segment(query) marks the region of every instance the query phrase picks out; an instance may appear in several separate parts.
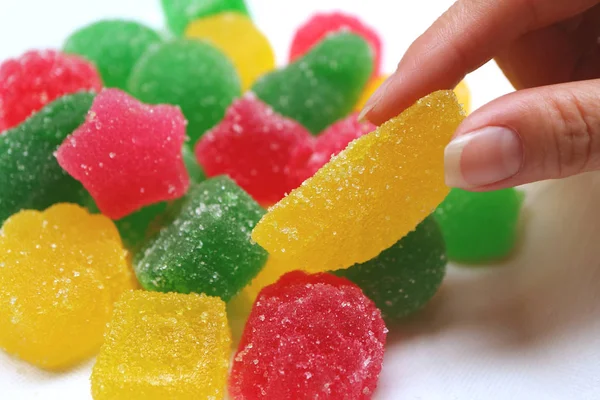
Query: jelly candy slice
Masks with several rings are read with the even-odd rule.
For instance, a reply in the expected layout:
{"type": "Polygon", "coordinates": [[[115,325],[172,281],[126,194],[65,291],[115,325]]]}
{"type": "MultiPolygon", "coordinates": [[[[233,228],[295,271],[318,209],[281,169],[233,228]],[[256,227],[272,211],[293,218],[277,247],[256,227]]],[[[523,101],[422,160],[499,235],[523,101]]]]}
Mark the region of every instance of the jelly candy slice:
{"type": "Polygon", "coordinates": [[[442,202],[449,190],[444,183],[443,151],[464,116],[452,91],[440,91],[423,98],[399,116],[388,121],[375,131],[356,140],[311,178],[272,208],[255,227],[251,237],[271,254],[285,258],[292,268],[312,271],[335,270],[370,260],[411,231],[442,202]]]}
{"type": "Polygon", "coordinates": [[[227,301],[244,287],[258,272],[266,261],[267,253],[257,245],[251,242],[250,232],[260,218],[264,213],[263,209],[232,181],[226,177],[218,177],[206,181],[197,186],[191,188],[174,220],[160,231],[138,254],[134,261],[134,267],[139,281],[146,290],[187,293],[193,292],[219,296],[227,301]]]}
{"type": "Polygon", "coordinates": [[[147,205],[180,197],[186,192],[189,184],[189,178],[181,157],[181,150],[185,137],[185,120],[178,108],[166,105],[150,106],[141,103],[118,89],[105,89],[96,97],[84,124],[75,131],[59,148],[56,155],[59,164],[72,176],[81,182],[90,193],[101,211],[112,219],[119,219],[147,205]]]}
{"type": "Polygon", "coordinates": [[[335,274],[346,278],[356,283],[381,311],[384,320],[390,324],[414,313],[423,307],[435,294],[439,288],[445,275],[445,269],[447,262],[444,240],[439,227],[434,218],[430,216],[418,225],[415,231],[411,232],[391,247],[385,250],[375,258],[362,264],[357,264],[345,270],[337,270],[335,274]]]}
{"type": "Polygon", "coordinates": [[[30,51],[15,59],[9,59],[0,64],[0,132],[18,125],[32,114],[54,100],[64,95],[86,90],[100,91],[102,82],[96,70],[92,64],[78,56],[68,55],[52,50],[47,51],[30,51]]]}
{"type": "Polygon", "coordinates": [[[253,307],[235,357],[229,381],[229,389],[232,399],[370,399],[375,391],[382,365],[387,330],[379,311],[357,286],[345,279],[328,274],[310,275],[297,271],[285,275],[276,283],[263,289],[253,307]]]}
{"type": "Polygon", "coordinates": [[[226,12],[197,20],[191,23],[186,30],[186,37],[206,40],[222,51],[231,59],[239,74],[243,91],[247,89],[262,75],[275,68],[275,57],[274,52],[267,38],[261,33],[248,16],[233,12],[226,12]]]}
{"type": "Polygon", "coordinates": [[[234,102],[227,112],[223,121],[200,139],[195,150],[199,162],[209,176],[224,174],[229,176],[258,202],[265,205],[272,205],[294,188],[291,184],[289,164],[292,151],[313,139],[310,133],[295,121],[282,117],[254,96],[250,94],[234,102]]]}
{"type": "Polygon", "coordinates": [[[58,204],[42,212],[28,210],[17,213],[5,222],[0,233],[0,340],[0,347],[26,361],[46,369],[62,369],[73,365],[94,354],[101,345],[105,325],[109,319],[113,303],[121,293],[132,288],[131,273],[126,261],[126,252],[122,247],[117,230],[109,219],[100,215],[91,215],[78,206],[69,204],[58,204]]]}
{"type": "Polygon", "coordinates": [[[79,55],[92,62],[97,67],[105,86],[126,89],[127,80],[135,63],[149,47],[161,41],[160,36],[150,28],[135,21],[121,20],[101,20],[80,28],[69,36],[66,41],[63,49],[66,53],[79,55]]]}
{"type": "Polygon", "coordinates": [[[334,122],[344,117],[352,110],[372,72],[372,51],[368,43],[360,37],[350,33],[339,33],[327,37],[304,56],[282,69],[263,75],[254,85],[252,89],[259,98],[274,108],[274,110],[301,123],[315,135],[334,122]]]}
{"type": "Polygon", "coordinates": [[[231,61],[220,51],[208,43],[189,39],[180,39],[154,46],[143,55],[134,68],[128,84],[129,93],[145,103],[156,104],[160,103],[178,105],[188,121],[187,133],[193,145],[204,132],[216,125],[223,117],[228,106],[241,93],[239,77],[231,61]]]}
{"type": "Polygon", "coordinates": [[[382,75],[373,79],[367,84],[362,93],[355,107],[355,111],[358,112],[362,111],[367,102],[370,98],[381,85],[386,81],[389,76],[387,75],[382,75]]]}
{"type": "Polygon", "coordinates": [[[373,76],[377,76],[380,70],[382,49],[381,40],[377,32],[372,28],[368,26],[355,16],[337,11],[338,12],[319,13],[315,14],[300,26],[294,35],[291,46],[289,58],[291,62],[310,51],[313,47],[333,33],[342,31],[351,32],[362,37],[368,42],[372,49],[374,55],[372,72],[373,76]]]}
{"type": "Polygon", "coordinates": [[[225,305],[220,299],[197,294],[155,293],[140,291],[133,291],[123,295],[115,305],[114,313],[105,340],[93,369],[91,380],[93,399],[98,400],[110,399],[114,400],[221,399],[225,393],[227,374],[229,364],[231,340],[226,318],[225,305]]]}
{"type": "Polygon", "coordinates": [[[512,188],[488,192],[470,192],[460,189],[452,189],[447,197],[437,209],[434,215],[439,223],[446,243],[449,260],[471,263],[485,262],[500,259],[509,255],[517,240],[517,226],[523,198],[523,194],[512,188]]]}
{"type": "Polygon", "coordinates": [[[84,193],[82,186],[59,166],[53,154],[65,138],[83,122],[95,95],[88,93],[79,93],[62,97],[49,104],[24,122],[0,136],[0,224],[13,214],[23,209],[31,209],[42,210],[57,202],[79,202],[84,193]]]}
{"type": "Polygon", "coordinates": [[[462,106],[467,115],[471,112],[471,96],[469,87],[463,79],[457,86],[454,90],[459,102],[462,106]]]}
{"type": "Polygon", "coordinates": [[[244,0],[161,0],[162,7],[165,14],[167,24],[170,29],[175,35],[179,36],[183,35],[189,23],[200,18],[209,16],[229,11],[237,12],[244,15],[248,15],[248,10],[244,0]]]}

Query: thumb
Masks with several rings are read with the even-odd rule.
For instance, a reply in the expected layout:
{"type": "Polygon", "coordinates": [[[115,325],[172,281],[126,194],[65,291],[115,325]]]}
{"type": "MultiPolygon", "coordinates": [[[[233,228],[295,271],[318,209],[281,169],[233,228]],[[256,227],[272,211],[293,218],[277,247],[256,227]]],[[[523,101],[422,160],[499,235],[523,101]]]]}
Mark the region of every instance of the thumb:
{"type": "Polygon", "coordinates": [[[475,191],[494,190],[546,179],[561,178],[584,172],[600,169],[600,80],[591,80],[543,87],[518,91],[502,97],[486,105],[469,116],[460,126],[445,151],[445,172],[447,185],[475,191]]]}

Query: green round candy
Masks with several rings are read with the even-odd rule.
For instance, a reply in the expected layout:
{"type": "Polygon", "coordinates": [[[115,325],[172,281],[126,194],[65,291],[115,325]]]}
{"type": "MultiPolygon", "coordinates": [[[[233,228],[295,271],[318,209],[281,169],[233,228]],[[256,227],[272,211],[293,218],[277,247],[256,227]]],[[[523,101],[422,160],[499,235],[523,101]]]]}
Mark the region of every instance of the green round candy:
{"type": "Polygon", "coordinates": [[[488,192],[471,192],[460,189],[452,189],[447,197],[437,209],[434,214],[439,223],[446,242],[448,256],[450,260],[467,263],[477,263],[497,260],[509,255],[515,244],[517,235],[517,226],[520,210],[524,196],[522,192],[511,188],[488,192]]]}
{"type": "Polygon", "coordinates": [[[174,41],[160,44],[152,47],[143,55],[134,68],[129,81],[128,88],[131,94],[143,102],[153,104],[170,104],[179,105],[188,122],[187,133],[191,144],[195,143],[204,133],[219,122],[223,117],[227,108],[241,92],[240,80],[232,63],[223,53],[208,43],[195,40],[178,39],[174,41]]]}
{"type": "Polygon", "coordinates": [[[128,79],[136,62],[148,48],[157,43],[161,42],[161,37],[154,31],[148,27],[136,22],[121,20],[102,20],[86,26],[76,31],[66,40],[63,50],[67,53],[77,54],[87,59],[96,65],[105,86],[126,89],[128,79]]]}
{"type": "Polygon", "coordinates": [[[182,150],[182,158],[185,165],[188,173],[190,177],[191,182],[196,183],[202,182],[206,180],[206,176],[202,168],[198,163],[196,158],[193,152],[185,145],[182,150]]]}
{"type": "Polygon", "coordinates": [[[94,94],[83,92],[62,97],[50,103],[19,125],[4,132],[0,137],[0,225],[13,214],[23,209],[43,210],[58,202],[73,202],[80,203],[85,192],[81,184],[65,172],[57,162],[54,153],[66,138],[70,134],[83,123],[94,98],[94,94]]]}
{"type": "Polygon", "coordinates": [[[245,192],[230,179],[226,177],[217,177],[191,187],[174,220],[162,228],[159,233],[144,246],[134,259],[134,268],[139,281],[144,289],[163,292],[200,293],[220,297],[226,301],[236,294],[253,279],[264,265],[268,256],[267,252],[251,240],[251,231],[264,213],[263,209],[245,192]]]}
{"type": "Polygon", "coordinates": [[[344,117],[352,111],[372,73],[373,63],[373,52],[371,46],[362,37],[346,32],[328,36],[312,48],[307,54],[285,67],[262,76],[252,87],[252,91],[263,101],[272,106],[274,110],[301,123],[315,135],[336,121],[344,117]]]}
{"type": "Polygon", "coordinates": [[[161,0],[162,7],[165,14],[167,24],[170,30],[177,36],[182,36],[189,23],[197,19],[229,11],[237,12],[245,15],[249,15],[248,9],[244,0],[161,0]]]}
{"type": "Polygon", "coordinates": [[[439,227],[433,217],[429,216],[412,232],[375,258],[362,264],[357,264],[345,270],[340,270],[333,272],[339,276],[345,277],[357,284],[381,311],[383,317],[387,323],[393,323],[418,311],[434,296],[440,286],[445,275],[447,261],[444,241],[439,227]]]}

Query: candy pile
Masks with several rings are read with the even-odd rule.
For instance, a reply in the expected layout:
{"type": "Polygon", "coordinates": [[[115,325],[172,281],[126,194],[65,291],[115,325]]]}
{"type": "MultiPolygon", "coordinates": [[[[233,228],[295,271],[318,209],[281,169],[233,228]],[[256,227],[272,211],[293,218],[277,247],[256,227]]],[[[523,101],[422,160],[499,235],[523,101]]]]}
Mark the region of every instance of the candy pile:
{"type": "MultiPolygon", "coordinates": [[[[356,112],[387,75],[381,73],[382,44],[376,32],[358,18],[338,12],[314,15],[299,28],[292,41],[288,65],[275,69],[275,56],[268,40],[255,25],[244,0],[162,0],[170,38],[134,21],[102,20],[81,28],[68,37],[62,50],[31,51],[0,64],[0,300],[0,348],[43,369],[64,370],[98,353],[90,382],[94,399],[220,399],[228,392],[232,399],[371,399],[377,387],[388,329],[425,306],[432,299],[445,277],[447,258],[463,262],[493,261],[508,255],[514,245],[522,196],[514,190],[475,194],[446,188],[443,178],[443,150],[465,115],[452,91],[434,92],[380,127],[358,120],[356,112]],[[232,340],[240,344],[231,360],[232,340]]],[[[461,82],[459,100],[469,108],[468,88],[461,82]]]]}

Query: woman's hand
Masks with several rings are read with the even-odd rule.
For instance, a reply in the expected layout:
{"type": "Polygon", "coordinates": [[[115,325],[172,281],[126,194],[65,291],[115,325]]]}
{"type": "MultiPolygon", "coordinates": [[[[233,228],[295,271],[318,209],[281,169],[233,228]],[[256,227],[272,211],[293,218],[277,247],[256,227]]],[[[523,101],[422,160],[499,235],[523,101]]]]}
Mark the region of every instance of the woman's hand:
{"type": "Polygon", "coordinates": [[[600,168],[600,0],[459,0],[420,37],[413,43],[399,64],[397,70],[380,88],[365,106],[363,116],[374,123],[379,124],[398,114],[421,97],[436,90],[452,88],[468,74],[494,57],[517,91],[495,100],[471,114],[458,129],[444,153],[447,185],[476,191],[498,189],[551,178],[560,178],[600,168]]]}

